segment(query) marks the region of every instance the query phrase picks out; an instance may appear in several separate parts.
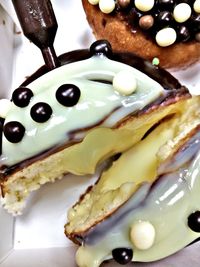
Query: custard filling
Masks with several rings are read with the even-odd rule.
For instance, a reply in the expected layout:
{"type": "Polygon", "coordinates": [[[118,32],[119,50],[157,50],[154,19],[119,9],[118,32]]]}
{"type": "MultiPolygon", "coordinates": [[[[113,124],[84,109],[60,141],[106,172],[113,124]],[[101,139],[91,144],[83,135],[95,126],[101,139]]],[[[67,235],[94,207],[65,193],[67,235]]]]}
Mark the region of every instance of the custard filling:
{"type": "Polygon", "coordinates": [[[69,222],[66,226],[66,234],[82,233],[114,211],[130,198],[144,182],[151,183],[155,181],[158,176],[158,168],[166,159],[181,147],[181,144],[187,139],[191,129],[195,128],[200,122],[198,107],[199,100],[197,97],[187,101],[188,105],[182,106],[182,114],[178,113],[163,120],[143,139],[138,140],[134,146],[123,153],[119,159],[113,162],[112,166],[102,174],[98,182],[93,186],[92,190],[85,195],[84,198],[71,209],[68,214],[68,218],[69,222]]]}

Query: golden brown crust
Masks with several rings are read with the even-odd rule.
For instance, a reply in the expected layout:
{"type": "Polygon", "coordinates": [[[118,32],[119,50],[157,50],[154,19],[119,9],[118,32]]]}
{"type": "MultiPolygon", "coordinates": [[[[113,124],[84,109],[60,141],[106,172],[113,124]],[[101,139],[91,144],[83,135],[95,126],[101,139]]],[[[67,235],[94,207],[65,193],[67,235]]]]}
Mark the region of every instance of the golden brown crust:
{"type": "Polygon", "coordinates": [[[163,48],[158,46],[151,40],[146,37],[140,30],[135,33],[131,32],[130,30],[124,22],[120,20],[115,16],[105,14],[100,11],[98,7],[93,5],[89,4],[88,0],[82,0],[83,6],[87,16],[88,21],[93,30],[93,32],[97,39],[107,39],[111,44],[114,50],[119,51],[125,51],[132,52],[142,57],[151,61],[154,57],[158,57],[160,61],[160,65],[163,67],[176,69],[181,68],[185,68],[194,63],[200,61],[200,43],[195,41],[187,43],[181,43],[175,44],[169,47],[163,48]]]}

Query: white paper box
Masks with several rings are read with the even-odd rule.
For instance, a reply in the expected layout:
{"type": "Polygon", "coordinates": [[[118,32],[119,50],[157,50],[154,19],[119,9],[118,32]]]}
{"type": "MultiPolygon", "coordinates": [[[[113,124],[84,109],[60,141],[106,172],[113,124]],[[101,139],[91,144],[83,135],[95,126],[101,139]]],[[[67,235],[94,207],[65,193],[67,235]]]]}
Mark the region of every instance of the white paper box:
{"type": "MultiPolygon", "coordinates": [[[[32,194],[23,215],[15,219],[0,208],[0,267],[75,267],[75,253],[76,247],[64,236],[64,225],[66,222],[67,209],[76,202],[80,194],[84,192],[85,188],[96,180],[95,178],[87,177],[77,177],[69,175],[55,183],[43,186],[40,190],[32,194]]],[[[19,34],[14,34],[14,26],[12,20],[0,5],[0,67],[0,97],[4,97],[10,95],[12,90],[18,86],[23,80],[37,69],[43,62],[40,51],[19,34]],[[5,24],[1,22],[5,20],[5,24]]],[[[51,2],[53,3],[59,26],[58,33],[54,44],[58,55],[67,51],[89,46],[94,39],[88,26],[79,0],[56,0],[51,2]]],[[[161,267],[200,267],[200,244],[198,243],[187,248],[179,253],[160,262],[149,264],[135,264],[126,266],[161,267]]],[[[195,66],[186,71],[174,74],[195,93],[199,92],[199,66],[195,66]]],[[[10,0],[0,0],[0,4],[3,4],[14,20],[16,20],[10,7],[10,0]]],[[[105,265],[110,267],[119,266],[113,262],[105,265]]]]}
{"type": "Polygon", "coordinates": [[[14,41],[14,25],[12,20],[1,6],[0,7],[0,98],[5,98],[8,94],[8,90],[9,92],[10,88],[12,80],[12,71],[13,61],[14,41]]]}

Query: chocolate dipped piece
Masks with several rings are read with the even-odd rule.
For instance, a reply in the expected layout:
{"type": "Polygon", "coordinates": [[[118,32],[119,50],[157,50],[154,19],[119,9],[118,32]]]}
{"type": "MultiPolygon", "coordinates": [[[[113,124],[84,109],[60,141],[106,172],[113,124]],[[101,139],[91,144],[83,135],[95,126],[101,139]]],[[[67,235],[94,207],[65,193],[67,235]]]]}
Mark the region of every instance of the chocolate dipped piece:
{"type": "MultiPolygon", "coordinates": [[[[97,41],[92,45],[90,50],[73,51],[60,57],[62,66],[50,72],[44,66],[23,84],[32,92],[30,102],[23,108],[19,107],[18,101],[11,102],[10,108],[5,116],[5,125],[13,121],[17,121],[23,126],[24,132],[22,139],[15,140],[9,137],[3,131],[2,148],[2,154],[0,158],[1,167],[1,187],[4,198],[2,199],[4,207],[11,213],[20,214],[25,205],[24,201],[31,191],[38,189],[43,184],[56,179],[69,172],[80,175],[94,173],[98,163],[111,156],[124,151],[143,138],[150,129],[161,120],[184,109],[184,105],[188,105],[187,99],[191,97],[187,89],[167,72],[136,56],[128,53],[114,53],[107,41],[97,41]],[[70,92],[62,89],[70,88],[70,92]],[[87,161],[82,160],[87,157],[87,161]]],[[[14,93],[16,100],[21,99],[21,91],[17,89],[14,93]]]]}
{"type": "Polygon", "coordinates": [[[102,0],[96,1],[82,0],[83,6],[87,16],[88,21],[97,39],[108,39],[115,50],[133,52],[143,57],[152,61],[155,57],[159,58],[161,66],[174,69],[186,67],[200,60],[200,45],[198,35],[200,31],[200,18],[199,1],[161,1],[156,1],[152,0],[148,1],[143,0],[129,1],[114,0],[106,1],[102,0]]]}
{"type": "Polygon", "coordinates": [[[41,51],[46,65],[50,70],[55,68],[60,65],[55,52],[53,45],[58,25],[56,19],[50,0],[12,0],[13,4],[25,36],[38,47],[41,51]]]}

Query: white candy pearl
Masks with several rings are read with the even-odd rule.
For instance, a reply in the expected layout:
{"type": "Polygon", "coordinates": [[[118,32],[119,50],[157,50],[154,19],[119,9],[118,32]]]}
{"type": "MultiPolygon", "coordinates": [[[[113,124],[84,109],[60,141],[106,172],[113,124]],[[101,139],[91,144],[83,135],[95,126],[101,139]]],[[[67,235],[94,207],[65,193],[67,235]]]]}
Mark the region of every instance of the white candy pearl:
{"type": "Polygon", "coordinates": [[[88,0],[89,3],[93,5],[95,5],[99,4],[99,0],[88,0]]]}
{"type": "Polygon", "coordinates": [[[113,0],[99,0],[99,7],[102,12],[106,14],[108,14],[112,12],[115,8],[115,1],[113,0]]]}
{"type": "Polygon", "coordinates": [[[7,114],[11,108],[13,104],[12,103],[10,100],[6,99],[1,99],[0,102],[0,117],[2,118],[6,118],[7,114]]]}
{"type": "Polygon", "coordinates": [[[133,93],[137,88],[137,81],[133,72],[126,70],[122,70],[114,76],[113,81],[113,86],[116,91],[123,95],[129,95],[133,93]]]}
{"type": "Polygon", "coordinates": [[[156,34],[156,41],[158,45],[162,47],[166,47],[172,45],[176,40],[177,36],[176,31],[172,28],[165,28],[161,30],[156,34]]]}
{"type": "Polygon", "coordinates": [[[200,0],[196,0],[194,3],[193,7],[195,12],[198,13],[200,13],[200,0]]]}
{"type": "Polygon", "coordinates": [[[152,0],[135,0],[135,6],[141,11],[146,12],[152,9],[154,5],[154,2],[156,1],[152,0]]]}
{"type": "Polygon", "coordinates": [[[140,221],[132,226],[130,234],[131,240],[135,247],[141,250],[146,250],[150,248],[154,244],[155,238],[155,229],[153,225],[149,222],[145,221],[140,221]]]}
{"type": "Polygon", "coordinates": [[[190,6],[186,3],[181,3],[177,5],[174,9],[173,14],[174,18],[178,23],[182,23],[186,21],[190,18],[192,11],[190,6]]]}

